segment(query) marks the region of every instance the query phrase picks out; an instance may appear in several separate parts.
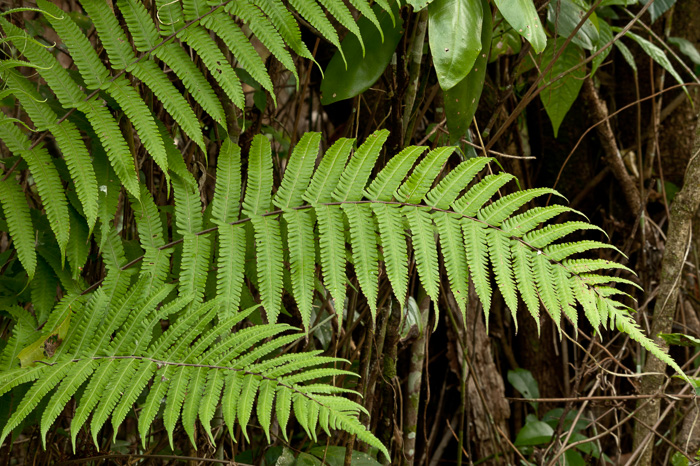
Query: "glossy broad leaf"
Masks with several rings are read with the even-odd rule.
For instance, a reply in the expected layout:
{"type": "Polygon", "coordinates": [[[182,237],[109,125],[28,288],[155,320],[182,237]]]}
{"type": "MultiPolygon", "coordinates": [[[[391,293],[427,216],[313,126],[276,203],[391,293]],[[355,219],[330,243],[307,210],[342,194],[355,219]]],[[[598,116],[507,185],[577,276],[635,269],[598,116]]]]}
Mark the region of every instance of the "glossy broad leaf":
{"type": "Polygon", "coordinates": [[[375,25],[368,19],[364,17],[360,18],[357,23],[365,43],[370,44],[364,54],[362,46],[355,35],[348,34],[341,44],[347,65],[339,52],[334,55],[324,73],[324,77],[321,86],[321,104],[326,105],[357,96],[371,87],[385,71],[403,34],[403,23],[398,12],[398,8],[394,5],[394,14],[397,20],[394,25],[391,15],[376,4],[373,9],[384,32],[384,39],[375,25]]]}
{"type": "MultiPolygon", "coordinates": [[[[552,124],[555,137],[564,118],[578,96],[586,73],[585,68],[581,67],[557,80],[556,79],[559,75],[581,62],[585,57],[583,50],[577,45],[569,43],[544,78],[545,89],[541,92],[540,97],[552,124]]],[[[549,42],[542,58],[541,69],[547,67],[564,45],[565,39],[561,38],[549,42]]]]}
{"type": "MultiPolygon", "coordinates": [[[[482,25],[484,12],[481,0],[435,0],[428,6],[429,20],[429,40],[432,57],[439,83],[443,90],[449,90],[465,78],[472,69],[482,47],[482,25]]],[[[486,14],[490,14],[489,8],[486,14]]]]}
{"type": "Polygon", "coordinates": [[[547,39],[534,4],[532,0],[495,0],[496,5],[507,22],[523,37],[531,43],[536,53],[541,53],[545,48],[547,44],[547,39]]]}
{"type": "Polygon", "coordinates": [[[465,77],[449,90],[445,91],[444,99],[447,124],[450,134],[450,143],[454,144],[462,138],[471,124],[472,119],[478,106],[483,88],[492,38],[492,22],[489,4],[487,0],[482,0],[482,7],[484,12],[481,36],[482,47],[475,62],[473,67],[465,77]]]}

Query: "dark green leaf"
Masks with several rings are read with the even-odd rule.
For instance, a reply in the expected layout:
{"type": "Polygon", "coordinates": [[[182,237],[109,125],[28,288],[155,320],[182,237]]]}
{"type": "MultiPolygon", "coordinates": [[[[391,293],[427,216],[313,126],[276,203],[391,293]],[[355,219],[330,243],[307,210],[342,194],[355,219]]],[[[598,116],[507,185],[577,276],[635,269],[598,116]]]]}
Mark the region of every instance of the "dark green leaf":
{"type": "Polygon", "coordinates": [[[450,143],[455,144],[466,132],[470,125],[479,103],[484,83],[492,32],[490,10],[488,0],[482,0],[482,7],[484,12],[481,36],[482,48],[471,70],[466,77],[453,87],[445,92],[444,101],[448,128],[450,132],[450,143]]]}
{"type": "Polygon", "coordinates": [[[384,32],[384,42],[376,26],[368,19],[363,17],[358,20],[358,26],[366,44],[371,44],[364,53],[360,43],[355,35],[349,33],[342,43],[342,49],[349,65],[347,69],[344,61],[339,51],[334,55],[325,71],[323,80],[321,84],[321,103],[325,105],[354,97],[370,88],[379,78],[387,67],[403,33],[403,23],[398,13],[398,9],[394,3],[394,13],[397,20],[396,25],[393,24],[391,16],[377,4],[373,9],[384,32]]]}
{"type": "MultiPolygon", "coordinates": [[[[428,6],[429,18],[429,39],[431,52],[439,83],[443,90],[449,90],[465,78],[472,68],[482,48],[482,31],[483,13],[481,0],[435,0],[428,6]]],[[[490,13],[490,9],[485,10],[490,13]]]]}

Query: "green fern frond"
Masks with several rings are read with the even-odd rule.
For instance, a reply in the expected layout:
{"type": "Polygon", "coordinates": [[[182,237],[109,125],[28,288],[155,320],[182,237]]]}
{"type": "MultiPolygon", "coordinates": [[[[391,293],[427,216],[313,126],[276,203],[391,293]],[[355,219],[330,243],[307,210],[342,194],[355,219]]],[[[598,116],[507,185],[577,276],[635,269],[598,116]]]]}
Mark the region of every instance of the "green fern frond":
{"type": "Polygon", "coordinates": [[[490,279],[488,271],[487,234],[487,229],[485,225],[481,223],[469,220],[462,220],[462,227],[464,246],[471,279],[474,284],[475,290],[481,302],[487,317],[490,308],[492,289],[491,291],[490,279]]]}
{"type": "Polygon", "coordinates": [[[555,266],[542,254],[538,254],[533,255],[532,266],[534,280],[537,286],[538,293],[546,311],[548,312],[558,327],[560,326],[561,310],[561,303],[556,288],[556,283],[554,279],[554,270],[555,266]]]}
{"type": "Polygon", "coordinates": [[[222,224],[218,226],[217,273],[217,297],[221,298],[223,315],[226,316],[237,311],[240,301],[241,291],[244,279],[244,268],[240,265],[245,262],[246,230],[242,225],[232,225],[222,224]]]}
{"type": "Polygon", "coordinates": [[[214,197],[212,201],[212,218],[219,222],[229,223],[238,219],[240,207],[239,207],[242,184],[241,179],[241,153],[240,148],[229,139],[231,138],[225,138],[220,150],[217,162],[216,181],[214,197]]]}
{"type": "Polygon", "coordinates": [[[247,173],[248,177],[243,206],[244,213],[249,216],[261,215],[265,213],[270,209],[271,203],[271,194],[273,182],[272,168],[271,149],[270,143],[264,135],[256,135],[252,141],[249,157],[247,173]]]}
{"type": "Polygon", "coordinates": [[[345,269],[346,262],[345,253],[345,244],[343,214],[339,206],[320,205],[315,208],[318,227],[320,256],[324,285],[329,291],[335,302],[335,306],[341,310],[338,314],[342,322],[342,307],[345,297],[345,284],[346,280],[345,269]]]}
{"type": "Polygon", "coordinates": [[[485,203],[492,198],[495,193],[508,182],[514,178],[514,176],[506,173],[499,173],[501,174],[489,175],[470,189],[461,197],[451,204],[455,211],[467,216],[471,217],[475,216],[485,203]]]}
{"type": "MultiPolygon", "coordinates": [[[[513,262],[513,273],[522,299],[525,304],[527,309],[535,321],[539,332],[540,326],[539,311],[540,307],[535,283],[532,279],[533,276],[530,252],[526,245],[516,240],[511,240],[511,251],[513,262]]],[[[517,331],[517,318],[514,321],[517,331]]]]}
{"type": "Polygon", "coordinates": [[[303,325],[307,332],[311,329],[311,317],[314,289],[315,260],[314,223],[310,213],[305,211],[293,210],[284,213],[283,217],[287,226],[287,240],[291,272],[292,289],[301,317],[303,325]]]}
{"type": "Polygon", "coordinates": [[[360,287],[367,299],[374,322],[376,318],[378,289],[378,256],[374,220],[369,206],[365,204],[343,204],[342,208],[349,220],[353,262],[360,287]]]}
{"type": "Polygon", "coordinates": [[[34,230],[29,208],[27,204],[25,195],[23,191],[14,179],[14,176],[6,179],[0,179],[0,201],[14,246],[21,264],[27,272],[30,279],[33,279],[37,266],[37,258],[34,244],[35,240],[34,230]]]}
{"type": "Polygon", "coordinates": [[[273,200],[273,204],[281,209],[287,209],[300,206],[303,200],[302,196],[309,184],[319,150],[319,146],[321,137],[321,133],[305,133],[294,148],[288,162],[284,177],[276,194],[273,200]]]}
{"type": "Polygon", "coordinates": [[[460,163],[456,168],[452,170],[441,180],[439,184],[426,195],[426,203],[440,209],[447,209],[455,200],[459,194],[484,167],[494,159],[485,157],[476,157],[460,163]]]}
{"type": "MultiPolygon", "coordinates": [[[[365,51],[365,46],[358,26],[350,11],[342,1],[338,0],[319,0],[320,2],[326,9],[337,21],[357,38],[361,46],[364,57],[365,51]]],[[[338,46],[339,51],[343,49],[338,46]]]]}
{"type": "Polygon", "coordinates": [[[257,260],[257,275],[261,302],[265,310],[269,323],[277,322],[282,294],[283,278],[283,268],[282,264],[283,254],[281,247],[281,234],[278,220],[269,216],[251,218],[255,233],[257,260]]]}
{"type": "Polygon", "coordinates": [[[463,321],[466,322],[466,306],[468,299],[468,267],[466,259],[466,253],[459,218],[454,215],[442,215],[437,213],[433,215],[433,219],[438,228],[440,246],[446,271],[452,292],[463,316],[463,321]]]}
{"type": "Polygon", "coordinates": [[[88,89],[103,89],[108,87],[110,76],[108,69],[104,66],[99,58],[95,49],[71,17],[57,6],[45,0],[37,0],[37,6],[49,14],[44,15],[66,46],[88,89]]]}
{"type": "MultiPolygon", "coordinates": [[[[284,37],[280,35],[283,29],[278,30],[274,24],[276,17],[279,22],[281,20],[276,16],[285,14],[274,9],[275,18],[263,15],[258,5],[254,5],[251,1],[247,0],[243,0],[225,4],[225,10],[229,13],[236,16],[246,22],[250,29],[261,42],[282,64],[286,69],[292,72],[298,87],[299,78],[294,61],[290,53],[285,49],[285,44],[293,45],[284,37]]],[[[298,38],[299,42],[304,48],[307,54],[306,59],[312,56],[300,40],[300,32],[297,25],[298,38]]],[[[285,7],[280,3],[281,8],[285,9],[285,7]]],[[[262,1],[256,3],[263,5],[262,1]]]]}
{"type": "Polygon", "coordinates": [[[418,158],[426,149],[425,147],[415,146],[409,146],[393,157],[379,173],[365,191],[365,196],[370,199],[382,201],[388,201],[392,200],[394,193],[415,163],[418,158]]]}
{"type": "MultiPolygon", "coordinates": [[[[282,37],[285,43],[296,53],[301,57],[313,60],[313,56],[302,40],[299,25],[292,14],[280,0],[256,0],[255,5],[261,9],[267,16],[282,37]]],[[[246,1],[252,4],[251,0],[246,1]]]]}
{"type": "Polygon", "coordinates": [[[435,302],[437,302],[439,291],[439,283],[437,250],[435,238],[433,231],[433,226],[430,214],[421,208],[411,207],[404,207],[403,211],[410,225],[412,242],[419,278],[422,285],[428,295],[435,302]]]}
{"type": "Polygon", "coordinates": [[[602,231],[604,231],[598,227],[588,223],[579,221],[574,221],[561,224],[556,224],[548,225],[541,229],[528,233],[523,236],[523,240],[528,244],[534,248],[543,248],[562,237],[579,230],[596,229],[602,231]]]}
{"type": "Polygon", "coordinates": [[[211,430],[211,422],[215,414],[216,409],[219,402],[224,385],[224,380],[222,372],[217,370],[209,370],[207,376],[206,385],[204,389],[199,408],[198,416],[203,427],[213,444],[215,440],[211,430]]]}
{"type": "Polygon", "coordinates": [[[28,139],[14,123],[7,122],[7,118],[4,114],[0,114],[0,137],[12,153],[19,155],[25,160],[32,174],[47,215],[50,225],[56,237],[61,253],[62,258],[64,258],[70,233],[68,207],[62,184],[50,155],[43,147],[38,146],[33,148],[28,139]]]}
{"type": "Polygon", "coordinates": [[[543,223],[563,213],[572,212],[578,212],[568,207],[560,205],[553,205],[545,207],[535,207],[515,216],[506,219],[500,227],[503,231],[517,237],[521,237],[543,223]]]}
{"type": "Polygon", "coordinates": [[[312,205],[328,202],[332,201],[332,194],[338,185],[355,140],[346,138],[342,138],[337,141],[327,150],[314,174],[309,186],[303,195],[303,199],[312,205]]]}
{"type": "Polygon", "coordinates": [[[493,268],[495,280],[507,306],[511,311],[514,320],[516,320],[517,300],[516,284],[513,273],[513,267],[509,236],[498,230],[489,228],[487,241],[489,248],[489,254],[493,268]]]}
{"type": "Polygon", "coordinates": [[[549,188],[536,188],[527,190],[515,192],[500,199],[483,208],[478,212],[477,217],[481,220],[491,225],[500,226],[503,221],[528,202],[537,197],[547,194],[561,195],[556,191],[549,188]]]}
{"type": "Polygon", "coordinates": [[[435,179],[441,171],[443,166],[449,157],[454,151],[454,147],[442,147],[433,150],[420,162],[411,175],[401,186],[396,192],[396,199],[400,202],[415,204],[420,202],[429,190],[435,179]]]}
{"type": "Polygon", "coordinates": [[[362,198],[362,194],[373,167],[389,134],[388,130],[381,130],[370,135],[367,139],[357,150],[343,172],[332,196],[336,201],[357,201],[362,198]]]}
{"type": "Polygon", "coordinates": [[[218,11],[213,14],[206,16],[202,22],[202,25],[210,29],[217,34],[227,46],[243,69],[245,69],[262,87],[268,91],[275,105],[276,105],[276,98],[272,83],[262,59],[251,43],[240,28],[231,17],[220,11],[218,11]]]}
{"type": "Polygon", "coordinates": [[[234,104],[241,109],[245,108],[245,100],[240,81],[231,65],[219,47],[206,30],[202,27],[195,25],[182,30],[178,35],[181,40],[189,45],[197,54],[201,58],[207,69],[211,70],[212,75],[214,78],[234,104]]]}
{"type": "Polygon", "coordinates": [[[408,279],[407,248],[403,223],[403,216],[399,206],[381,203],[371,204],[378,224],[383,256],[386,272],[396,298],[399,303],[404,303],[407,297],[408,287],[408,279]]]}
{"type": "Polygon", "coordinates": [[[574,254],[585,252],[592,249],[612,249],[624,256],[624,254],[616,247],[607,243],[590,240],[584,240],[577,242],[562,243],[550,245],[544,248],[543,251],[551,261],[561,261],[574,254]]]}

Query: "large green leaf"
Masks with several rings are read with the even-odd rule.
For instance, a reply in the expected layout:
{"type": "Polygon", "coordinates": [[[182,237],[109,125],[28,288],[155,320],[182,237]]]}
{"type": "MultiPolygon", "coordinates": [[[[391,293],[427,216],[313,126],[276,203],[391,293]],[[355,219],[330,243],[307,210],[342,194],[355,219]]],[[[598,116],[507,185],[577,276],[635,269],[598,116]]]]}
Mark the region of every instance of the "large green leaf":
{"type": "MultiPolygon", "coordinates": [[[[552,123],[555,137],[564,118],[578,96],[585,77],[585,67],[580,67],[574,71],[555,81],[558,75],[579,64],[585,57],[583,50],[577,45],[570,43],[565,48],[543,80],[546,87],[540,94],[541,100],[552,123]]],[[[565,38],[550,41],[543,55],[541,69],[549,66],[557,52],[564,46],[565,38]]]]}
{"type": "MultiPolygon", "coordinates": [[[[679,84],[683,84],[685,82],[674,68],[663,50],[654,44],[638,35],[631,32],[625,34],[639,44],[639,45],[645,52],[650,57],[659,65],[671,74],[679,84]]],[[[619,32],[620,28],[613,28],[614,31],[619,32]]],[[[684,86],[684,90],[688,96],[689,95],[687,90],[684,86]]]]}
{"type": "MultiPolygon", "coordinates": [[[[449,90],[463,80],[472,69],[482,47],[482,26],[483,8],[480,0],[435,0],[428,6],[429,18],[429,42],[435,68],[440,86],[445,90],[449,90]]],[[[490,13],[490,9],[485,10],[490,13]]]]}
{"type": "Polygon", "coordinates": [[[365,52],[356,36],[352,34],[348,34],[342,43],[342,49],[348,64],[347,68],[340,51],[334,55],[325,71],[323,80],[321,84],[321,103],[325,105],[354,97],[365,91],[376,82],[386,69],[403,34],[403,23],[398,12],[398,7],[393,2],[394,14],[397,20],[395,25],[390,14],[376,4],[373,9],[384,32],[383,40],[379,30],[370,20],[364,17],[360,18],[357,23],[365,43],[370,44],[365,52]]]}
{"type": "Polygon", "coordinates": [[[530,42],[537,53],[541,53],[545,48],[547,44],[547,39],[536,9],[532,0],[494,0],[500,12],[508,23],[523,37],[530,42]]]}
{"type": "MultiPolygon", "coordinates": [[[[573,0],[557,0],[549,3],[547,11],[547,20],[551,23],[558,36],[566,37],[570,36],[582,18],[586,13],[586,9],[573,0]]],[[[592,20],[595,16],[594,12],[584,23],[572,38],[572,42],[588,50],[592,50],[599,40],[599,32],[592,20]]]]}
{"type": "MultiPolygon", "coordinates": [[[[648,10],[649,14],[651,15],[652,23],[656,21],[659,17],[671,8],[676,2],[676,0],[653,0],[653,2],[650,6],[648,10]]],[[[640,0],[642,4],[647,4],[651,0],[640,0]]]]}
{"type": "Polygon", "coordinates": [[[455,144],[466,132],[470,125],[479,103],[485,79],[486,67],[489,57],[492,33],[490,8],[487,0],[482,0],[482,7],[484,12],[481,36],[482,48],[470,72],[458,83],[450,89],[445,91],[444,100],[448,128],[450,132],[450,144],[455,144]]]}

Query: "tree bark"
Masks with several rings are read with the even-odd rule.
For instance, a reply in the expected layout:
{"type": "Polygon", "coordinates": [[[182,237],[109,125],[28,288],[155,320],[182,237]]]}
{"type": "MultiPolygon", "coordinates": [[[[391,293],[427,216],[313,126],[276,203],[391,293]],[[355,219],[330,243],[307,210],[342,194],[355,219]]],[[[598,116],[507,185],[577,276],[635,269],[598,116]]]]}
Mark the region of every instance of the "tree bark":
{"type": "MultiPolygon", "coordinates": [[[[667,350],[667,346],[664,340],[658,337],[658,333],[667,333],[671,331],[678,298],[678,293],[683,267],[692,240],[692,220],[700,205],[700,132],[696,132],[695,149],[690,158],[683,186],[676,196],[672,205],[666,244],[663,256],[661,278],[658,295],[655,302],[651,334],[657,345],[667,350]]],[[[635,425],[634,452],[643,448],[638,465],[649,466],[652,462],[653,444],[653,436],[643,424],[654,426],[659,418],[660,399],[653,399],[641,408],[637,417],[641,421],[635,425]]],[[[664,375],[647,375],[641,380],[640,395],[650,395],[656,393],[663,384],[664,375]]],[[[649,353],[644,368],[644,373],[664,373],[667,365],[649,353]]]]}

